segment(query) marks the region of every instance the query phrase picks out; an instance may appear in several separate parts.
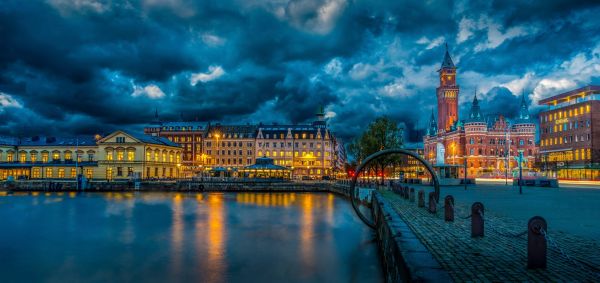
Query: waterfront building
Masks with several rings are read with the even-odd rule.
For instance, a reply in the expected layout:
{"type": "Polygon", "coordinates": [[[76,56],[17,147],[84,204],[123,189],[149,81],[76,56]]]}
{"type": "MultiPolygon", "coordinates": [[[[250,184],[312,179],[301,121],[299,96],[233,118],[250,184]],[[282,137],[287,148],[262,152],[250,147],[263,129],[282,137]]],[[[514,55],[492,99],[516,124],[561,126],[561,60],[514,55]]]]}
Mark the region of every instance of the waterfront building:
{"type": "Polygon", "coordinates": [[[11,176],[17,179],[62,178],[74,178],[79,174],[83,174],[90,179],[95,176],[97,165],[97,147],[94,137],[67,138],[47,137],[42,137],[36,136],[29,138],[13,138],[5,139],[4,145],[0,147],[0,179],[4,180],[11,176]]]}
{"type": "Polygon", "coordinates": [[[337,161],[336,156],[342,155],[335,152],[337,146],[335,139],[329,130],[326,125],[322,106],[316,114],[317,118],[312,124],[296,125],[259,125],[256,137],[256,148],[257,156],[262,157],[268,157],[273,159],[275,165],[286,166],[292,170],[292,178],[301,179],[319,179],[328,178],[334,175],[335,166],[337,161]]]}
{"type": "Polygon", "coordinates": [[[316,116],[316,120],[309,124],[282,125],[275,123],[271,125],[257,124],[235,125],[209,124],[203,128],[199,122],[161,122],[156,113],[154,121],[143,131],[147,134],[164,137],[182,145],[184,153],[182,164],[182,175],[187,177],[208,174],[215,176],[243,176],[238,172],[243,168],[254,164],[257,158],[267,157],[272,159],[275,166],[283,166],[291,170],[291,177],[298,179],[314,179],[331,178],[341,171],[343,178],[346,155],[343,143],[334,136],[327,127],[324,110],[321,106],[316,116]]]}
{"type": "Polygon", "coordinates": [[[218,123],[213,125],[209,124],[206,131],[203,141],[203,151],[205,164],[207,164],[207,170],[218,176],[239,176],[238,172],[240,168],[254,164],[255,160],[255,151],[256,126],[248,124],[246,125],[222,125],[218,123]]]}
{"type": "Polygon", "coordinates": [[[206,133],[206,128],[204,123],[193,121],[167,122],[161,122],[156,111],[154,120],[148,126],[144,128],[144,133],[148,135],[163,137],[171,141],[180,145],[182,149],[182,159],[180,169],[182,177],[192,177],[203,171],[206,165],[206,157],[203,153],[203,139],[206,133]]]}
{"type": "Polygon", "coordinates": [[[99,153],[98,170],[97,177],[101,179],[111,180],[120,179],[169,179],[181,177],[180,173],[182,150],[179,144],[173,142],[166,138],[141,134],[134,134],[121,131],[117,131],[109,135],[98,140],[97,147],[99,153]]]}
{"type": "Polygon", "coordinates": [[[96,136],[92,137],[88,136],[75,138],[51,137],[11,138],[0,138],[0,179],[4,180],[11,176],[17,179],[74,179],[78,174],[82,174],[89,179],[98,180],[106,180],[144,178],[176,178],[178,173],[178,165],[181,159],[181,148],[176,144],[164,138],[132,134],[121,131],[117,131],[105,137],[96,136]]]}
{"type": "MultiPolygon", "coordinates": [[[[422,163],[416,159],[408,155],[400,154],[400,159],[398,163],[395,167],[395,172],[394,177],[402,179],[417,179],[425,177],[426,170],[422,163]]],[[[413,144],[402,147],[404,149],[415,153],[422,158],[424,158],[424,149],[422,144],[413,144]]]]}
{"type": "Polygon", "coordinates": [[[600,180],[600,130],[597,129],[600,125],[600,86],[594,86],[590,85],[553,96],[539,101],[540,105],[546,106],[545,110],[540,113],[540,154],[539,165],[544,173],[549,176],[561,179],[586,180],[600,180]]]}
{"type": "Polygon", "coordinates": [[[518,164],[515,158],[522,150],[524,158],[522,166],[525,173],[532,171],[536,153],[535,136],[536,127],[530,117],[527,103],[524,94],[521,98],[519,117],[511,121],[502,116],[485,116],[481,111],[476,93],[474,94],[469,115],[466,119],[460,121],[457,110],[460,89],[456,82],[456,67],[453,62],[447,49],[439,73],[439,86],[437,90],[438,109],[436,118],[432,111],[429,125],[424,140],[424,149],[425,159],[438,166],[449,168],[455,177],[464,176],[465,166],[468,178],[483,177],[499,177],[516,175],[518,164]]]}

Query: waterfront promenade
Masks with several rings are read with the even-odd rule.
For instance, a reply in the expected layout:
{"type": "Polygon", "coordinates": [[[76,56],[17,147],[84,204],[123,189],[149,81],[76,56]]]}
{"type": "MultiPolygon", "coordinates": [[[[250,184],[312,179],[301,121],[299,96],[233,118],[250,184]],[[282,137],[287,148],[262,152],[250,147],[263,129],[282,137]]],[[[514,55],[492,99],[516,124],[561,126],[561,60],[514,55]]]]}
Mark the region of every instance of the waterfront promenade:
{"type": "MultiPolygon", "coordinates": [[[[448,195],[453,195],[455,199],[456,216],[454,222],[444,222],[444,212],[441,203],[436,214],[429,213],[425,208],[419,208],[416,202],[411,202],[390,191],[381,191],[382,195],[391,203],[394,209],[452,278],[457,281],[533,281],[594,282],[600,280],[600,243],[597,239],[600,232],[598,225],[600,207],[594,205],[600,198],[600,189],[524,188],[523,195],[519,194],[517,186],[489,185],[470,185],[466,191],[461,187],[442,187],[440,199],[448,195]],[[552,241],[548,246],[548,269],[534,270],[527,270],[527,235],[514,236],[526,230],[528,219],[536,215],[543,216],[548,222],[548,234],[552,241]],[[471,238],[470,205],[477,200],[485,204],[485,236],[481,238],[471,238]],[[570,261],[564,254],[570,256],[570,261]]],[[[428,192],[433,190],[430,186],[410,185],[417,191],[422,189],[428,192]]]]}

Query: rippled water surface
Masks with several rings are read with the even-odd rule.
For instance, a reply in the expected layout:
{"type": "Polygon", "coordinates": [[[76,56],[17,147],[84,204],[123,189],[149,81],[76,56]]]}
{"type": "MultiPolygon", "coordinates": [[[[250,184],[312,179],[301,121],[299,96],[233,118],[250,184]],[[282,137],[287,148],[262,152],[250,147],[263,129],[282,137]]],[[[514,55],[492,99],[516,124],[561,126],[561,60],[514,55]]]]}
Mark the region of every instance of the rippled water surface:
{"type": "Polygon", "coordinates": [[[382,272],[373,233],[355,215],[348,201],[333,194],[323,193],[213,193],[201,194],[159,193],[88,193],[82,194],[56,193],[8,194],[2,192],[0,198],[0,282],[179,282],[183,281],[208,282],[382,282],[382,272]]]}

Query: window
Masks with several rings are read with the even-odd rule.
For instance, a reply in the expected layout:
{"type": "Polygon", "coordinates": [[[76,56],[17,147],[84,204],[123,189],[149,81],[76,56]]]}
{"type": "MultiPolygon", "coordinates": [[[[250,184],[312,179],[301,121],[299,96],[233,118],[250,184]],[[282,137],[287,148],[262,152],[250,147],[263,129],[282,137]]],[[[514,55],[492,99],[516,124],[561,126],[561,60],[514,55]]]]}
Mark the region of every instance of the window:
{"type": "Polygon", "coordinates": [[[75,178],[77,174],[76,170],[77,172],[76,168],[71,168],[70,178],[71,176],[71,178],[75,178]]]}
{"type": "Polygon", "coordinates": [[[107,154],[106,158],[108,161],[112,161],[113,159],[113,151],[107,151],[106,156],[107,154]]]}
{"type": "Polygon", "coordinates": [[[125,143],[125,137],[116,137],[116,143],[125,143]]]}
{"type": "Polygon", "coordinates": [[[148,150],[146,153],[146,161],[149,161],[151,158],[151,154],[148,150]]]}
{"type": "Polygon", "coordinates": [[[135,159],[135,151],[128,151],[127,156],[127,160],[130,161],[134,161],[135,159]]]}
{"type": "Polygon", "coordinates": [[[89,168],[85,170],[86,174],[85,172],[86,178],[91,179],[93,174],[93,169],[89,168]]]}
{"type": "Polygon", "coordinates": [[[32,178],[40,178],[40,168],[33,168],[32,171],[32,178]]]}
{"type": "MultiPolygon", "coordinates": [[[[32,163],[38,162],[37,161],[37,154],[35,153],[31,153],[30,158],[32,163]]],[[[39,174],[39,171],[38,172],[39,174]]]]}
{"type": "Polygon", "coordinates": [[[26,154],[27,153],[23,152],[22,153],[21,152],[19,156],[19,160],[21,163],[25,163],[26,161],[26,154]]]}
{"type": "Polygon", "coordinates": [[[48,158],[49,156],[48,152],[42,152],[42,161],[43,163],[47,163],[48,162],[48,158]]]}
{"type": "Polygon", "coordinates": [[[46,170],[46,178],[52,178],[53,176],[53,168],[49,167],[47,167],[46,170]]]}
{"type": "Polygon", "coordinates": [[[122,176],[123,174],[122,167],[117,167],[117,176],[122,176]]]}
{"type": "Polygon", "coordinates": [[[112,167],[108,167],[106,170],[106,178],[110,180],[111,178],[112,180],[113,173],[113,169],[112,167]]]}
{"type": "Polygon", "coordinates": [[[60,159],[60,153],[58,152],[53,152],[52,157],[53,161],[59,161],[60,159]]]}
{"type": "Polygon", "coordinates": [[[119,161],[123,161],[124,159],[124,151],[120,150],[118,150],[117,153],[117,160],[119,161]]]}
{"type": "Polygon", "coordinates": [[[128,167],[127,170],[127,176],[133,176],[133,167],[128,167]]]}
{"type": "Polygon", "coordinates": [[[64,157],[65,161],[71,161],[72,159],[72,153],[68,151],[64,153],[64,157]]]}

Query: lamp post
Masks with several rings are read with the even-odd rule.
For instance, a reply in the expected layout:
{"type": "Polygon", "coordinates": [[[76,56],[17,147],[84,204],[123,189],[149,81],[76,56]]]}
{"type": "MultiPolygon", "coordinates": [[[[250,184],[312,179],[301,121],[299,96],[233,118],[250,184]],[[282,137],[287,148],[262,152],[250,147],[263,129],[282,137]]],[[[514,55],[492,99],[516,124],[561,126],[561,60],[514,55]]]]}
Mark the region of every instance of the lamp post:
{"type": "Polygon", "coordinates": [[[505,185],[508,185],[508,174],[509,162],[510,142],[510,137],[509,132],[510,126],[509,123],[506,127],[505,132],[505,185]]]}
{"type": "Polygon", "coordinates": [[[216,159],[215,166],[216,164],[218,168],[219,162],[219,141],[220,135],[218,133],[216,134],[215,135],[217,146],[216,157],[216,159]]]}
{"type": "Polygon", "coordinates": [[[523,149],[519,149],[518,152],[519,153],[518,157],[515,157],[516,161],[518,162],[519,170],[519,181],[518,179],[519,187],[519,193],[522,194],[522,170],[523,154],[524,150],[523,149]]]}

